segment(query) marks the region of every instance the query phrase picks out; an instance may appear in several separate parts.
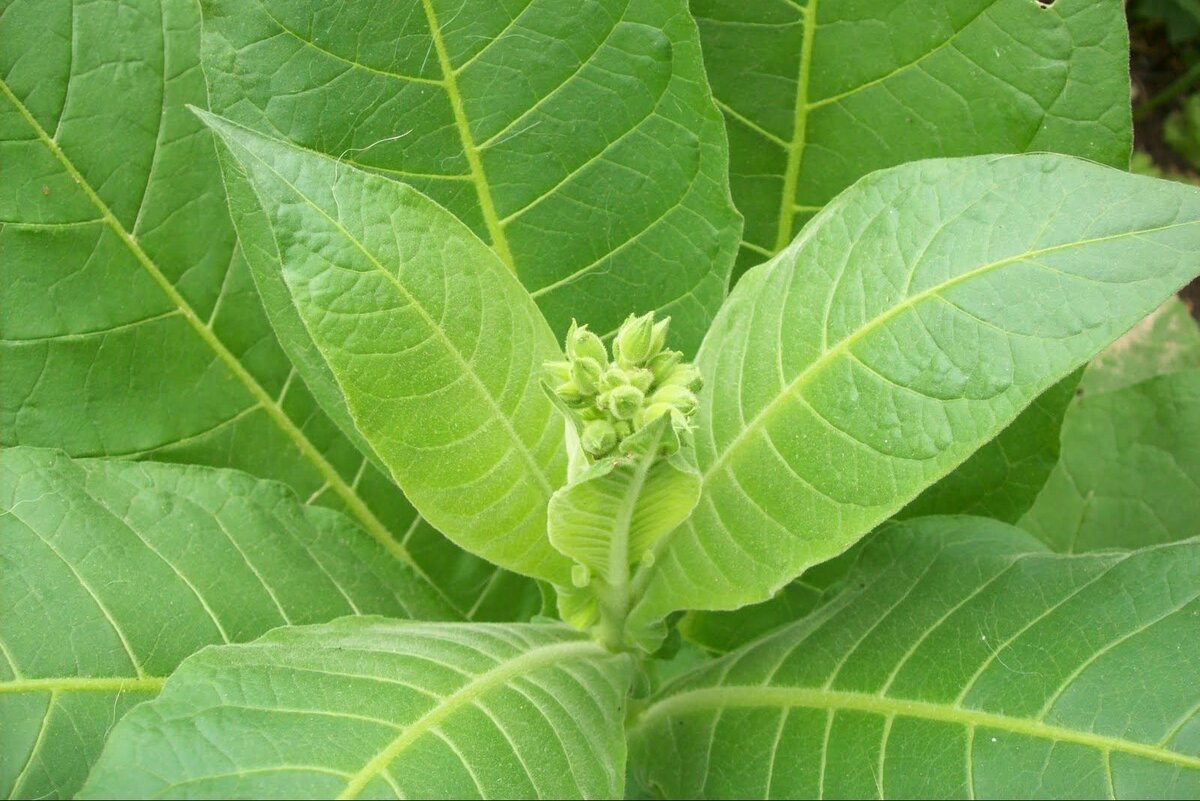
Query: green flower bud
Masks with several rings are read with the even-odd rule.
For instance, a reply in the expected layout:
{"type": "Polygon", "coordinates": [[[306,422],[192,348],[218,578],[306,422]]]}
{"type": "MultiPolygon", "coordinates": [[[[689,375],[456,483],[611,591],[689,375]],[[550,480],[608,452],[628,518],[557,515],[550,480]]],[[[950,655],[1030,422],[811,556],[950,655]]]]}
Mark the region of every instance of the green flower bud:
{"type": "Polygon", "coordinates": [[[697,367],[691,363],[681,363],[673,369],[667,377],[660,383],[664,386],[671,385],[684,386],[696,393],[703,385],[703,379],[697,367]]]}
{"type": "Polygon", "coordinates": [[[654,325],[652,334],[651,351],[649,358],[652,358],[660,353],[664,349],[669,326],[671,318],[668,316],[654,325]]]}
{"type": "Polygon", "coordinates": [[[631,315],[620,328],[614,341],[614,354],[620,366],[628,368],[642,366],[661,350],[661,341],[655,349],[655,339],[665,340],[665,327],[661,337],[656,336],[656,327],[653,321],[653,311],[639,317],[631,315]]]}
{"type": "Polygon", "coordinates": [[[644,400],[644,395],[642,391],[633,386],[621,386],[615,388],[608,393],[607,404],[608,411],[619,420],[630,420],[640,408],[644,400]]]}
{"type": "Polygon", "coordinates": [[[571,377],[574,382],[584,394],[592,395],[597,392],[603,369],[595,359],[588,357],[580,357],[572,362],[571,377]]]}
{"type": "Polygon", "coordinates": [[[695,394],[684,386],[676,385],[666,385],[656,391],[650,398],[650,404],[670,404],[686,417],[691,416],[696,410],[698,406],[698,400],[695,394]]]}
{"type": "Polygon", "coordinates": [[[571,366],[570,362],[564,361],[548,361],[543,363],[543,375],[548,383],[552,386],[557,386],[571,380],[571,366]]]}
{"type": "MultiPolygon", "coordinates": [[[[595,420],[602,420],[607,418],[606,412],[602,409],[593,404],[581,410],[580,415],[581,419],[587,422],[595,420]]],[[[600,401],[597,397],[597,403],[600,401]]]]}
{"type": "Polygon", "coordinates": [[[665,403],[655,403],[647,406],[639,410],[634,420],[635,425],[639,430],[647,426],[664,415],[672,413],[675,409],[671,404],[665,403]]]}
{"type": "Polygon", "coordinates": [[[595,360],[602,368],[608,364],[608,355],[604,345],[600,338],[589,330],[586,325],[580,327],[573,319],[566,341],[566,350],[570,359],[575,360],[586,358],[595,360]]]}
{"type": "Polygon", "coordinates": [[[630,384],[629,374],[617,366],[612,366],[605,371],[599,383],[600,392],[606,392],[621,386],[626,386],[630,384]]]}
{"type": "Polygon", "coordinates": [[[569,381],[559,385],[555,388],[555,392],[560,399],[568,406],[574,408],[580,408],[588,403],[588,396],[584,394],[574,382],[569,381]]]}
{"type": "Polygon", "coordinates": [[[664,350],[651,359],[647,366],[652,373],[656,382],[660,384],[669,376],[676,366],[681,363],[683,356],[682,352],[670,350],[664,350]]]}
{"type": "Polygon", "coordinates": [[[615,430],[619,440],[623,440],[632,434],[634,429],[630,422],[626,421],[617,421],[614,425],[614,430],[615,430]]]}
{"type": "Polygon", "coordinates": [[[605,420],[594,420],[586,425],[581,436],[581,445],[586,452],[595,458],[599,458],[608,454],[617,445],[617,434],[612,424],[605,420]]]}
{"type": "Polygon", "coordinates": [[[637,368],[632,370],[628,371],[629,381],[632,386],[636,387],[644,393],[648,392],[654,381],[654,375],[650,370],[642,368],[637,368]]]}

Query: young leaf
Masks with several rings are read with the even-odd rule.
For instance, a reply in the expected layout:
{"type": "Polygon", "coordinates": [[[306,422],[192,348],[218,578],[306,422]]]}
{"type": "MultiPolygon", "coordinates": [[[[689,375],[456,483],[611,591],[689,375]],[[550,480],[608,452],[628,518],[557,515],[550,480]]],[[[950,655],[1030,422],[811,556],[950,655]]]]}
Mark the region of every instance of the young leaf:
{"type": "Polygon", "coordinates": [[[624,780],[623,706],[631,675],[629,658],[613,654],[561,625],[406,624],[378,619],[343,619],[327,625],[279,629],[250,644],[208,649],[182,664],[156,701],[142,706],[119,723],[79,798],[150,797],[183,793],[205,797],[370,798],[482,797],[515,798],[621,798],[624,780]]]}
{"type": "Polygon", "coordinates": [[[1134,548],[1200,536],[1200,369],[1178,371],[1115,391],[1096,395],[1084,394],[1069,413],[1063,428],[1063,456],[1038,500],[1019,524],[1055,550],[1070,553],[1112,548],[1134,548]]]}
{"type": "Polygon", "coordinates": [[[1192,797],[1200,793],[1200,765],[1195,734],[1200,712],[1200,650],[1190,646],[1200,635],[1200,540],[1130,552],[1068,557],[1046,553],[1023,532],[994,520],[936,517],[889,526],[868,544],[842,592],[807,618],[675,681],[638,715],[630,739],[630,763],[640,780],[670,798],[961,797],[1192,797]]]}
{"type": "Polygon", "coordinates": [[[732,294],[697,358],[707,380],[697,421],[696,452],[704,483],[701,502],[687,523],[659,541],[654,566],[634,579],[646,596],[633,614],[646,624],[678,608],[731,608],[764,599],[809,566],[839,553],[996,435],[1031,401],[1163,302],[1200,269],[1200,189],[1136,176],[1060,155],[967,158],[919,162],[871,175],[831,204],[780,257],[748,274],[732,294]]]}
{"type": "Polygon", "coordinates": [[[165,679],[183,659],[206,645],[248,641],[277,626],[320,622],[359,613],[453,620],[456,615],[424,581],[338,512],[303,506],[286,487],[230,470],[105,460],[72,460],[57,451],[17,447],[0,452],[0,564],[6,565],[0,589],[0,718],[5,721],[0,763],[0,792],[6,797],[70,797],[81,785],[113,722],[132,706],[157,693],[165,679]]]}
{"type": "MultiPolygon", "coordinates": [[[[651,546],[688,517],[700,497],[700,474],[681,451],[670,415],[663,416],[626,441],[619,454],[600,460],[571,483],[559,489],[550,500],[548,529],[550,541],[557,549],[585,569],[587,585],[572,594],[585,596],[593,602],[580,607],[559,603],[562,611],[575,608],[579,619],[565,618],[579,627],[590,625],[598,613],[602,619],[622,625],[628,612],[630,576],[651,546]],[[664,459],[664,449],[673,453],[664,459]]],[[[618,644],[623,640],[623,630],[605,632],[618,644]]]]}
{"type": "Polygon", "coordinates": [[[517,611],[538,595],[535,587],[461,550],[419,520],[394,483],[371,464],[319,408],[278,344],[263,311],[229,219],[212,140],[185,104],[204,104],[207,94],[199,63],[200,13],[194,0],[133,0],[127,3],[47,4],[38,0],[13,0],[0,15],[0,144],[3,148],[0,211],[0,446],[26,445],[61,448],[74,456],[122,456],[236,468],[287,483],[305,500],[346,511],[397,559],[418,565],[460,611],[501,613],[494,603],[496,588],[511,587],[517,611]]]}
{"type": "MultiPolygon", "coordinates": [[[[279,270],[293,310],[279,329],[284,335],[302,336],[320,354],[309,363],[328,370],[313,381],[335,380],[355,424],[420,513],[458,544],[504,567],[561,584],[569,582],[569,563],[546,540],[546,506],[567,473],[561,421],[539,385],[542,362],[562,358],[553,334],[523,288],[492,251],[454,217],[408,185],[260,135],[215,116],[199,111],[231,155],[222,161],[233,198],[252,192],[258,207],[243,222],[265,227],[280,256],[275,264],[254,258],[252,268],[279,270]]],[[[236,202],[232,209],[240,216],[245,205],[236,202]]]]}
{"type": "Polygon", "coordinates": [[[1084,396],[1121,389],[1161,374],[1192,368],[1200,368],[1200,328],[1187,305],[1177,297],[1173,297],[1098,355],[1087,367],[1080,386],[1084,396]]]}
{"type": "Polygon", "coordinates": [[[724,112],[730,139],[732,196],[746,221],[739,271],[759,263],[788,244],[807,219],[854,181],[872,171],[924,158],[1036,151],[1067,153],[1125,169],[1131,150],[1129,48],[1123,4],[1117,0],[1058,0],[1052,4],[1023,0],[930,0],[917,4],[888,0],[864,4],[835,0],[799,2],[747,3],[736,0],[693,0],[708,74],[718,106],[724,112]]]}
{"type": "Polygon", "coordinates": [[[1075,371],[1040,395],[991,441],[986,443],[965,462],[925,491],[897,514],[897,519],[946,514],[973,514],[1015,524],[1032,506],[1057,464],[1060,452],[1060,432],[1064,417],[1075,395],[1082,371],[1075,371]]]}
{"type": "Polygon", "coordinates": [[[740,234],[740,220],[729,199],[725,133],[705,80],[696,30],[683,0],[535,0],[510,7],[489,1],[408,0],[383,13],[369,6],[332,13],[324,2],[213,0],[205,3],[204,61],[213,111],[260,131],[410,184],[445,206],[485,240],[531,292],[559,335],[583,309],[600,333],[612,332],[629,312],[664,308],[674,319],[674,345],[693,352],[720,305],[740,234]]]}

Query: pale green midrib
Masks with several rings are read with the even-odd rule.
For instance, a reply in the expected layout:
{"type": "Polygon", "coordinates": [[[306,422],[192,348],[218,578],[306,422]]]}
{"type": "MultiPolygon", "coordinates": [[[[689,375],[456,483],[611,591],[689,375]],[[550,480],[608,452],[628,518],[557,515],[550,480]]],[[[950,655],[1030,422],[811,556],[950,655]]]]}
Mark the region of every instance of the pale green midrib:
{"type": "MultiPolygon", "coordinates": [[[[440,340],[445,350],[457,363],[463,374],[467,376],[491,407],[497,419],[505,429],[542,487],[543,494],[547,499],[554,493],[554,487],[544,468],[537,460],[500,406],[498,399],[492,394],[482,379],[421,303],[371,252],[336,219],[331,216],[306,194],[261,157],[246,148],[241,149],[253,157],[308,205],[332,225],[367,258],[371,265],[406,297],[421,317],[432,334],[440,340]]],[[[324,359],[326,353],[317,345],[324,359]]]]}
{"type": "Polygon", "coordinates": [[[1134,741],[1051,725],[1036,721],[950,705],[885,697],[866,693],[808,688],[748,686],[724,686],[685,691],[668,697],[646,708],[630,727],[631,732],[662,716],[708,708],[800,707],[833,711],[853,711],[877,714],[888,718],[899,716],[994,730],[1059,742],[1076,744],[1107,752],[1119,752],[1200,771],[1200,756],[1193,756],[1134,741]]]}
{"type": "Polygon", "coordinates": [[[458,133],[471,171],[472,178],[480,203],[481,212],[495,251],[505,265],[515,274],[516,266],[503,229],[496,212],[489,185],[465,112],[457,83],[457,75],[449,59],[436,14],[429,0],[422,0],[427,22],[443,76],[444,88],[449,99],[458,133]]]}
{"type": "Polygon", "coordinates": [[[122,241],[153,280],[217,357],[240,381],[271,418],[312,464],[369,533],[376,540],[393,556],[408,564],[419,576],[454,608],[458,608],[429,577],[360,498],[251,374],[206,325],[116,217],[58,145],[41,126],[4,80],[0,78],[0,90],[64,169],[101,213],[103,219],[122,241]]]}
{"type": "Polygon", "coordinates": [[[774,398],[748,422],[739,434],[722,450],[721,454],[703,474],[704,483],[724,465],[750,434],[762,425],[762,421],[784,401],[805,385],[808,379],[849,350],[857,342],[919,303],[954,287],[1006,266],[1048,254],[1120,239],[1141,236],[1193,225],[1200,225],[1200,221],[1187,221],[1157,227],[1133,230],[1107,236],[1081,240],[1029,251],[986,264],[942,282],[907,298],[873,319],[840,341],[837,345],[823,353],[778,392],[774,398]]]}
{"type": "Polygon", "coordinates": [[[79,677],[27,678],[0,681],[0,694],[13,693],[46,692],[122,692],[126,691],[147,692],[160,692],[167,677],[145,676],[143,677],[111,677],[105,678],[79,677]]]}
{"type": "Polygon", "coordinates": [[[790,241],[795,216],[796,192],[800,169],[806,144],[807,119],[809,110],[808,96],[818,0],[809,0],[803,15],[803,32],[793,125],[793,134],[788,149],[788,155],[781,198],[776,240],[774,251],[782,250],[790,241]]]}
{"type": "Polygon", "coordinates": [[[614,610],[620,618],[615,622],[622,628],[630,605],[629,591],[630,575],[629,542],[633,515],[650,469],[656,458],[660,436],[639,462],[633,480],[623,498],[616,517],[613,544],[609,554],[609,583],[618,596],[613,599],[618,607],[614,610]]]}
{"type": "Polygon", "coordinates": [[[440,702],[405,729],[401,734],[350,778],[345,789],[338,795],[339,799],[355,798],[371,780],[382,773],[392,761],[419,738],[460,709],[469,705],[493,688],[500,686],[524,673],[549,665],[577,658],[613,656],[590,639],[533,648],[479,675],[440,702]]]}

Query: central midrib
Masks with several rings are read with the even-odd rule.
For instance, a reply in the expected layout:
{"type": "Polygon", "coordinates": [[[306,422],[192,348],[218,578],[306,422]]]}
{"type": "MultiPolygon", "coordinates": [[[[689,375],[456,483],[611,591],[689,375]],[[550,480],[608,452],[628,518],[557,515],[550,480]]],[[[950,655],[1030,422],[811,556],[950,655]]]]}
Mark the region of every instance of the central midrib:
{"type": "Polygon", "coordinates": [[[481,212],[492,243],[492,247],[504,264],[516,274],[516,266],[502,225],[496,212],[490,188],[465,111],[457,84],[457,77],[448,55],[436,14],[430,0],[422,0],[426,18],[443,77],[445,90],[449,99],[460,140],[471,171],[472,179],[480,204],[481,212]]]}
{"type": "Polygon", "coordinates": [[[795,106],[792,138],[788,147],[788,155],[783,184],[775,248],[776,252],[783,249],[791,239],[791,234],[795,216],[796,190],[806,142],[807,119],[809,110],[808,96],[813,46],[815,38],[816,19],[818,0],[809,0],[803,14],[803,32],[795,106]]]}
{"type": "Polygon", "coordinates": [[[685,691],[668,697],[647,708],[633,725],[633,729],[645,726],[656,718],[676,712],[686,712],[700,709],[800,707],[833,711],[854,711],[878,714],[889,718],[899,716],[994,730],[1059,742],[1067,742],[1110,752],[1119,752],[1200,771],[1200,758],[1143,743],[1046,724],[1042,722],[940,703],[901,699],[859,692],[807,688],[752,686],[724,686],[685,691]]]}

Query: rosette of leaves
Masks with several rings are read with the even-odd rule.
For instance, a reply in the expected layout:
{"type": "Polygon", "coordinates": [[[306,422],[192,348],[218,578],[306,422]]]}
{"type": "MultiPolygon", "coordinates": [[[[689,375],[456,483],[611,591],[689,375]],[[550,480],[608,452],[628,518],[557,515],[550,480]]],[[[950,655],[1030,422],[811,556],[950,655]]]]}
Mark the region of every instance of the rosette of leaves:
{"type": "Polygon", "coordinates": [[[699,29],[682,0],[351,3],[143,0],[60,4],[16,1],[0,13],[0,309],[0,788],[13,797],[616,797],[647,791],[669,796],[1200,795],[1198,652],[1200,546],[1184,515],[1146,511],[1195,485],[1194,363],[1162,367],[1144,345],[1108,350],[1067,409],[1077,372],[1121,335],[1172,338],[1179,326],[1142,322],[1200,270],[1200,191],[1115,170],[1129,150],[1127,58],[1119,2],[698,4],[699,29]],[[735,250],[747,271],[727,293],[735,250]],[[743,246],[734,200],[751,222],[743,246]]]}

